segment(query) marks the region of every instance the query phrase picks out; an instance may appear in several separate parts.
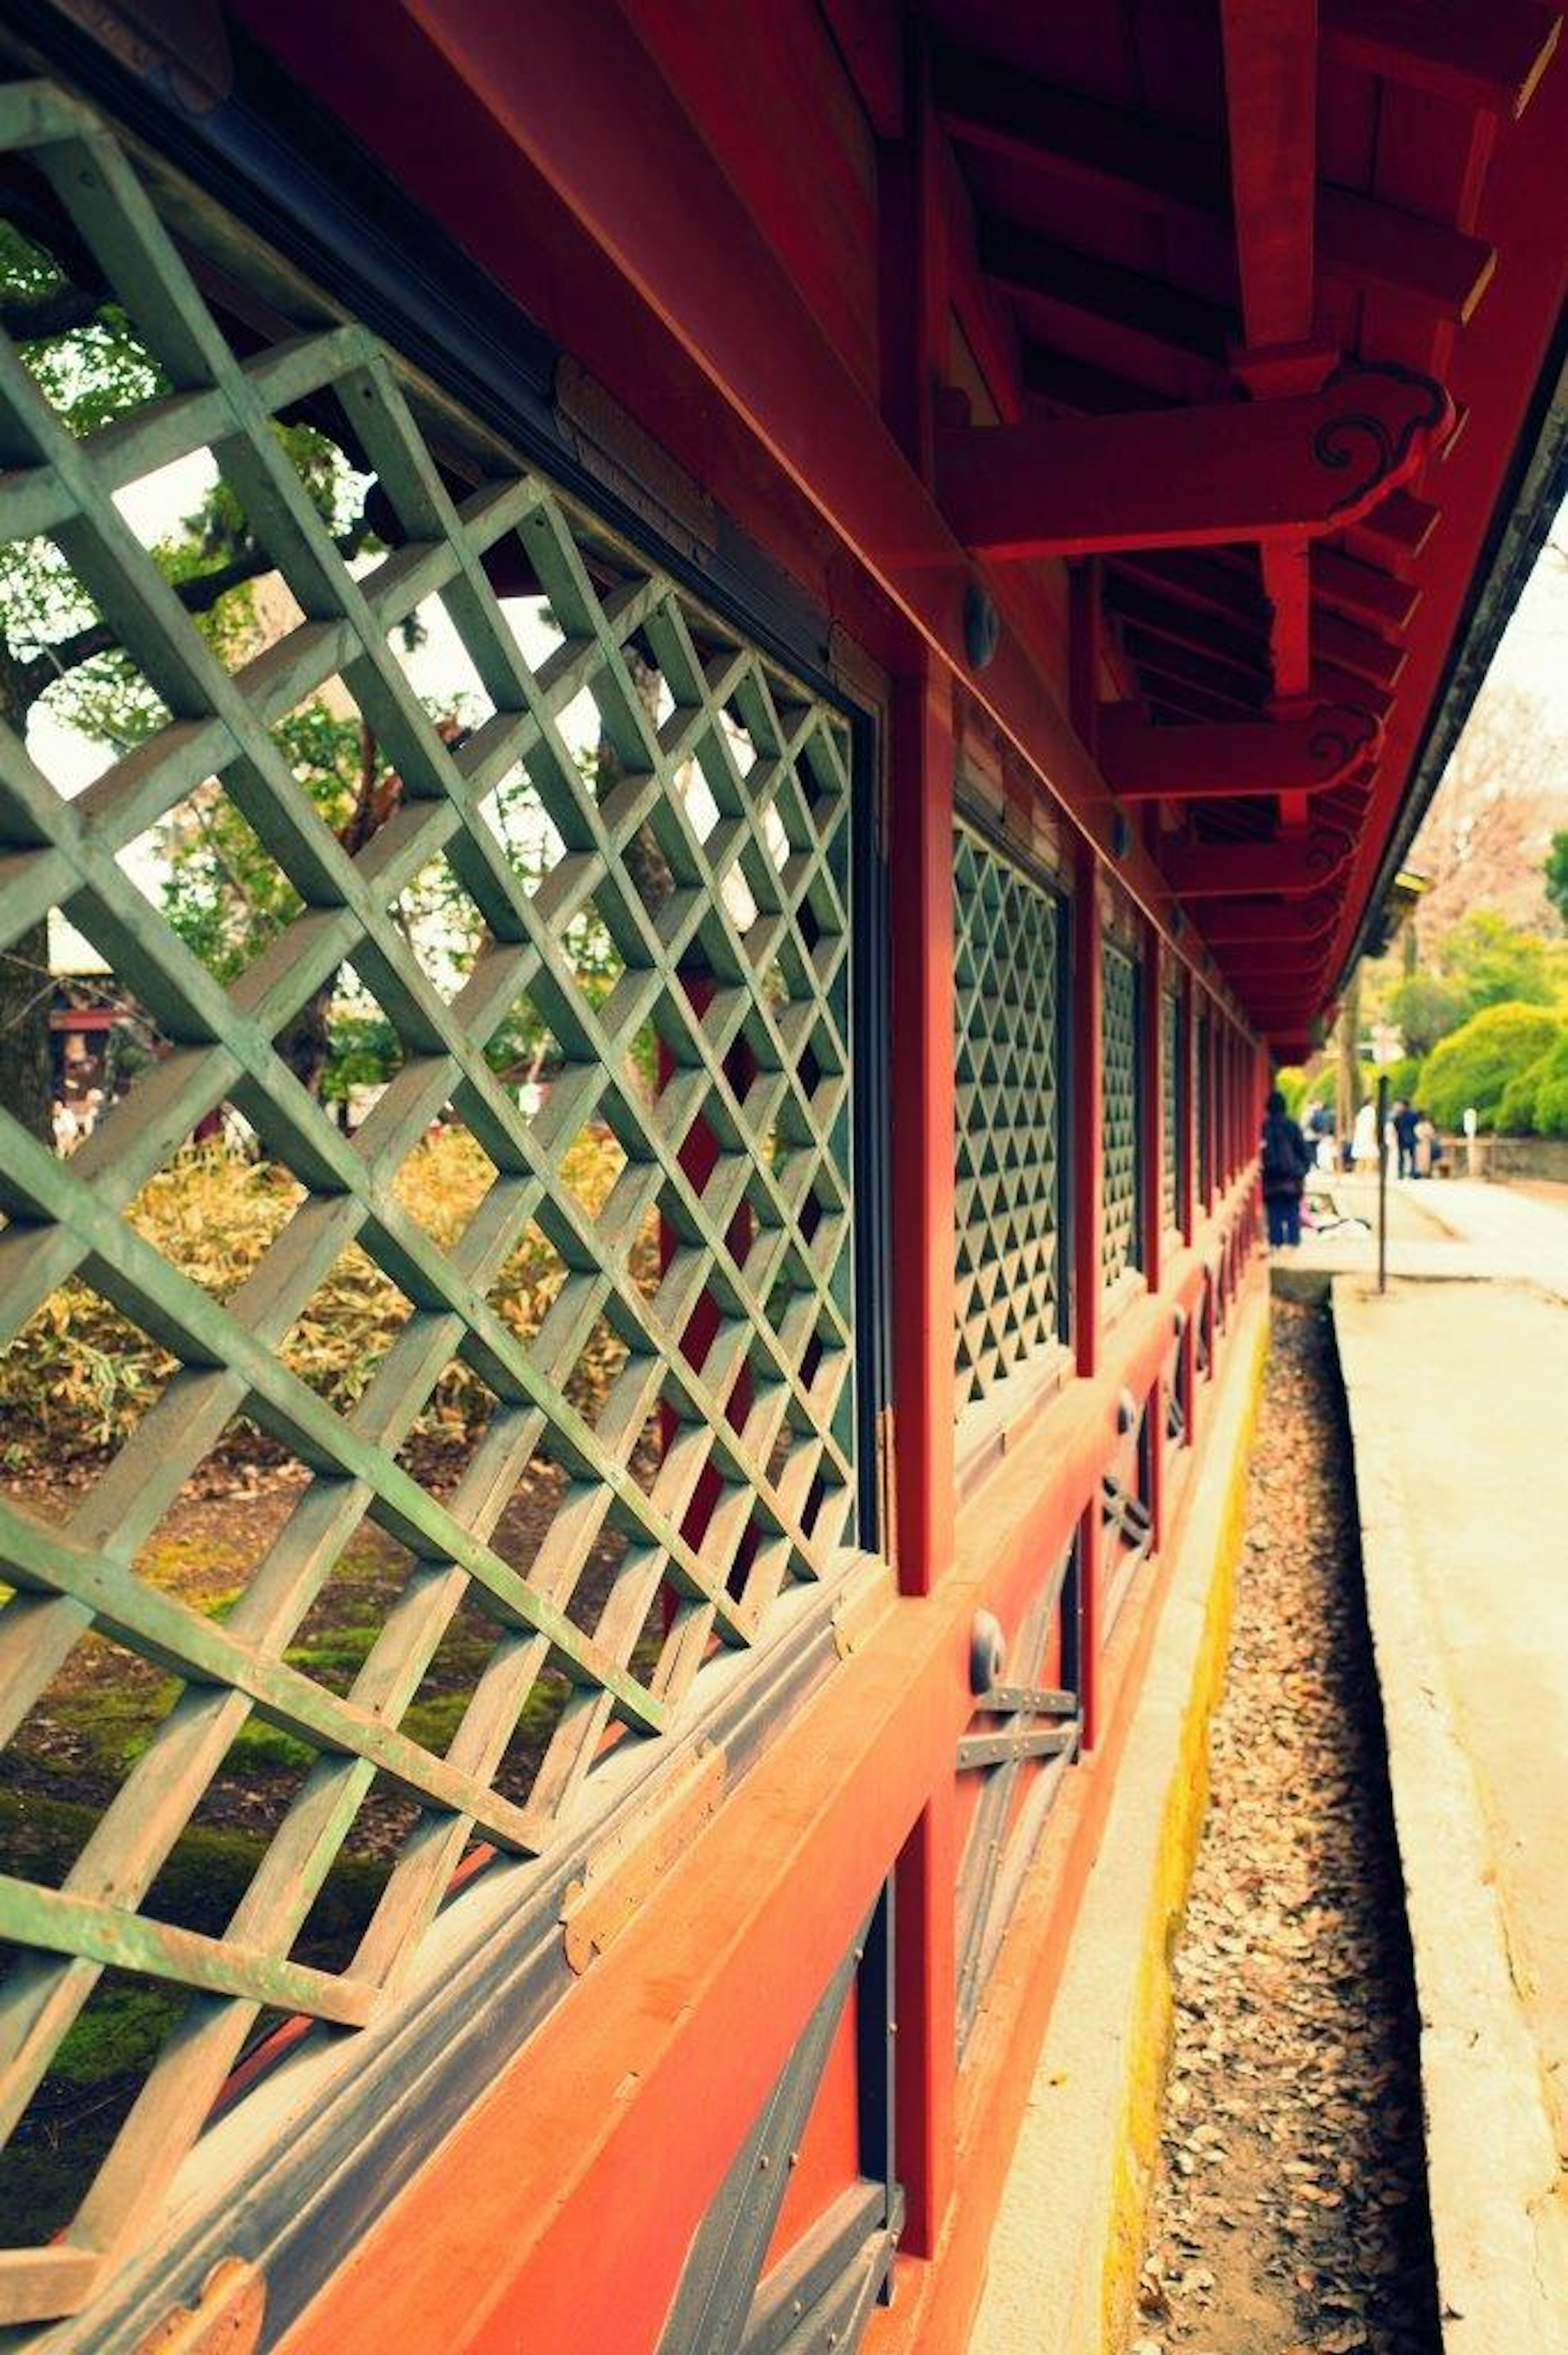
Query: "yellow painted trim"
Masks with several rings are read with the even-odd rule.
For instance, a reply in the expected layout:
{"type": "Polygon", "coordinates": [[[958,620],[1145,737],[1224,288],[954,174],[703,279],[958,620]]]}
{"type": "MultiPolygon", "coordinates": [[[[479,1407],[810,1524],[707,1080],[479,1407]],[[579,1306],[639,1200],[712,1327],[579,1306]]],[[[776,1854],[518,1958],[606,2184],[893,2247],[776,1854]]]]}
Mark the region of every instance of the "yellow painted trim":
{"type": "Polygon", "coordinates": [[[1266,1308],[1258,1324],[1241,1423],[1226,1487],[1201,1644],[1182,1727],[1178,1769],[1172,1779],[1158,1849],[1159,1863],[1145,1917],[1129,2063],[1122,2090],[1123,2115],[1105,2244],[1101,2289],[1102,2347],[1118,2348],[1136,2295],[1159,2140],[1162,2099],[1170,2062],[1173,2012],[1171,1964],[1209,1797],[1208,1730],[1224,1682],[1245,1513],[1247,1477],[1267,1364],[1270,1325],[1266,1308]]]}

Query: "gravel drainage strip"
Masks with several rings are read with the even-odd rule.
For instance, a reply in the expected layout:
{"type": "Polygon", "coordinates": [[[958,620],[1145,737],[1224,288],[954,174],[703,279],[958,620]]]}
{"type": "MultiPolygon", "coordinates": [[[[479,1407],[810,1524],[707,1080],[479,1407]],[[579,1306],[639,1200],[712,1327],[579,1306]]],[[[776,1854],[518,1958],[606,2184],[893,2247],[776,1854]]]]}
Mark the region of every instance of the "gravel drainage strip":
{"type": "Polygon", "coordinates": [[[1159,2160],[1130,2355],[1436,2355],[1440,2347],[1425,2179],[1413,1976],[1358,1557],[1351,1464],[1327,1309],[1276,1300],[1270,1363],[1253,1462],[1226,1686],[1211,1731],[1213,1791],[1173,1966],[1176,2016],[1159,2160]]]}

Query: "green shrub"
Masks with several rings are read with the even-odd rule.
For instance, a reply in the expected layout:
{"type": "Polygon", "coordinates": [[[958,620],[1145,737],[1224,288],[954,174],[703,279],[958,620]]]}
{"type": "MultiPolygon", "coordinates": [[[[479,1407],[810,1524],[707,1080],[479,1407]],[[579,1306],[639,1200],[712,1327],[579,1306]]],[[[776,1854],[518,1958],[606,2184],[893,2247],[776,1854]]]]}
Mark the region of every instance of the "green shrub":
{"type": "Polygon", "coordinates": [[[1520,1003],[1507,1003],[1488,1007],[1436,1045],[1423,1069],[1421,1086],[1425,1107],[1440,1128],[1458,1128],[1467,1108],[1474,1108],[1481,1130],[1496,1127],[1506,1090],[1563,1036],[1562,1022],[1549,1010],[1520,1003]]]}
{"type": "Polygon", "coordinates": [[[1546,1054],[1538,1058],[1510,1080],[1501,1094],[1497,1119],[1497,1128],[1504,1135],[1525,1135],[1536,1133],[1539,1088],[1555,1049],[1549,1049],[1546,1054]]]}
{"type": "Polygon", "coordinates": [[[1526,1077],[1531,1082],[1530,1108],[1533,1131],[1544,1136],[1568,1137],[1568,1024],[1552,1048],[1531,1068],[1526,1077]]]}

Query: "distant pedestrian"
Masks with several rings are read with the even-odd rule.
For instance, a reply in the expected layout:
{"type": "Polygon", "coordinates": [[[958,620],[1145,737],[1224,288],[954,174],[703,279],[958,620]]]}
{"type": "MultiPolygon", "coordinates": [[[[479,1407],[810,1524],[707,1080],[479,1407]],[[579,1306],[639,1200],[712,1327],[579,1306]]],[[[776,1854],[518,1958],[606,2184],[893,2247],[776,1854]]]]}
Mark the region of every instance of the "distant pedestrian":
{"type": "Polygon", "coordinates": [[[1261,1135],[1261,1182],[1266,1213],[1269,1245],[1273,1248],[1299,1244],[1301,1199],[1310,1157],[1300,1126],[1287,1114],[1284,1094],[1277,1089],[1268,1095],[1261,1135]]]}
{"type": "Polygon", "coordinates": [[[1393,1123],[1397,1156],[1397,1175],[1403,1178],[1413,1178],[1417,1174],[1416,1164],[1417,1124],[1421,1116],[1414,1106],[1401,1099],[1393,1107],[1393,1123]]]}
{"type": "Polygon", "coordinates": [[[1334,1122],[1331,1112],[1321,1102],[1314,1102],[1308,1109],[1303,1125],[1310,1166],[1324,1171],[1331,1171],[1334,1158],[1333,1148],[1334,1122]]]}
{"type": "Polygon", "coordinates": [[[1428,1178],[1433,1176],[1438,1156],[1439,1146],[1438,1133],[1428,1114],[1423,1109],[1414,1113],[1412,1152],[1412,1175],[1418,1178],[1428,1178]]]}
{"type": "Polygon", "coordinates": [[[1359,1169],[1376,1163],[1378,1156],[1377,1118],[1375,1106],[1370,1100],[1361,1104],[1355,1115],[1351,1147],[1352,1163],[1359,1169]]]}

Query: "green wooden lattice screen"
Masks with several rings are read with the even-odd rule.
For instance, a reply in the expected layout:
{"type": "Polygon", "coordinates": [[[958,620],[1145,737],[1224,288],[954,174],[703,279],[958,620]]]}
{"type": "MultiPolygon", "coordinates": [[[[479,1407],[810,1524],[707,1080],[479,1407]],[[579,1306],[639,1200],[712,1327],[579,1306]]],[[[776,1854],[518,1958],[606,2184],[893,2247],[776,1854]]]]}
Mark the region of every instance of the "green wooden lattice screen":
{"type": "Polygon", "coordinates": [[[1200,1009],[1196,1018],[1192,1045],[1193,1145],[1196,1199],[1200,1213],[1206,1216],[1211,1206],[1213,1181],[1211,1131],[1212,1109],[1210,1060],[1211,1018],[1206,1009],[1200,1009]]]}
{"type": "Polygon", "coordinates": [[[1061,1339],[1059,1014],[1061,920],[1057,897],[961,823],[954,846],[956,1113],[955,1264],[956,1268],[955,1410],[959,1413],[1061,1339]]]}
{"type": "Polygon", "coordinates": [[[0,1874],[0,1930],[13,1949],[0,1993],[0,2119],[16,2129],[106,1969],[173,1988],[184,2003],[75,2211],[48,2244],[0,2252],[0,2320],[71,2311],[149,2218],[267,2006],[355,2027],[391,2001],[467,1850],[545,1851],[584,1805],[610,1738],[652,1740],[700,1710],[705,1661],[758,1640],[785,1585],[841,1570],[855,1540],[850,1168],[849,738],[844,720],[414,378],[374,336],[303,290],[288,331],[238,354],[168,229],[163,197],[92,114],[48,86],[0,90],[0,146],[39,166],[161,370],[165,389],[99,433],[73,439],[16,347],[0,337],[0,538],[49,540],[164,705],[164,721],[73,800],[0,728],[0,949],[62,909],[169,1043],[73,1158],[62,1161],[0,1111],[0,1340],[77,1279],[168,1352],[175,1370],[106,1467],[56,1514],[0,1496],[0,1732],[8,1742],[85,1642],[111,1645],[174,1679],[172,1701],[57,1886],[0,1874]],[[113,494],[196,451],[208,451],[292,597],[292,626],[237,668],[225,667],[124,518],[113,494]],[[125,857],[215,776],[299,897],[294,921],[226,986],[184,946],[125,857]],[[141,1190],[222,1103],[242,1112],[296,1206],[250,1275],[220,1298],[154,1246],[130,1214],[141,1190]],[[243,1414],[296,1468],[287,1512],[224,1618],[144,1575],[146,1551],[175,1501],[243,1414]],[[194,1930],[160,1908],[158,1878],[248,1719],[302,1743],[311,1761],[222,1934],[194,1930]],[[355,856],[324,823],[277,747],[275,723],[338,679],[404,781],[402,806],[355,856]],[[401,1063],[357,1135],[344,1135],[278,1053],[279,1033],[347,964],[395,1028],[401,1063]],[[408,1314],[350,1412],[327,1404],[283,1360],[285,1340],[350,1245],[397,1288],[408,1314]],[[335,403],[395,521],[373,562],[345,563],[273,423],[303,400],[335,403]],[[408,1550],[408,1572],[343,1690],[287,1656],[366,1519],[408,1550]],[[355,1948],[329,1967],[296,1953],[308,1917],[371,1794],[390,1795],[397,1838],[355,1948]],[[489,1183],[454,1242],[439,1246],[399,1199],[398,1170],[443,1114],[484,1156],[489,1183]],[[392,634],[436,598],[477,677],[483,717],[449,742],[415,694],[392,634]],[[417,1477],[405,1445],[443,1369],[458,1362],[486,1387],[490,1417],[454,1487],[417,1477]],[[487,1630],[488,1653],[443,1749],[401,1725],[459,1613],[487,1630]],[[429,969],[397,910],[410,882],[437,864],[471,916],[478,947],[458,975],[429,969]],[[532,1114],[490,1066],[484,1046],[524,999],[553,1042],[554,1084],[532,1114]],[[526,1232],[548,1247],[554,1291],[536,1329],[520,1332],[492,1297],[509,1253],[526,1232]],[[549,602],[554,648],[530,660],[486,570],[504,546],[549,602]],[[492,825],[498,786],[521,771],[536,800],[546,870],[522,878],[492,825]],[[531,1561],[509,1560],[497,1524],[531,1466],[548,1468],[559,1500],[531,1561]],[[562,1169],[588,1129],[611,1139],[620,1174],[594,1216],[562,1169]],[[574,1401],[572,1372],[597,1334],[618,1369],[594,1414],[574,1401]],[[608,989],[584,987],[571,943],[589,922],[612,943],[608,989]],[[563,733],[569,711],[588,709],[614,762],[594,771],[563,733]],[[513,1739],[544,1698],[546,1732],[531,1760],[513,1739]],[[609,1554],[589,1608],[584,1566],[609,1554]]]}
{"type": "Polygon", "coordinates": [[[1160,1169],[1161,1216],[1166,1232],[1178,1229],[1180,1213],[1179,1161],[1181,1144],[1181,1018],[1180,999],[1176,989],[1163,986],[1161,996],[1161,1085],[1162,1155],[1160,1169]]]}
{"type": "Polygon", "coordinates": [[[1139,969],[1134,958],[1108,938],[1102,943],[1103,1142],[1103,1281],[1107,1289],[1139,1263],[1138,1215],[1139,1099],[1138,1040],[1139,969]]]}

